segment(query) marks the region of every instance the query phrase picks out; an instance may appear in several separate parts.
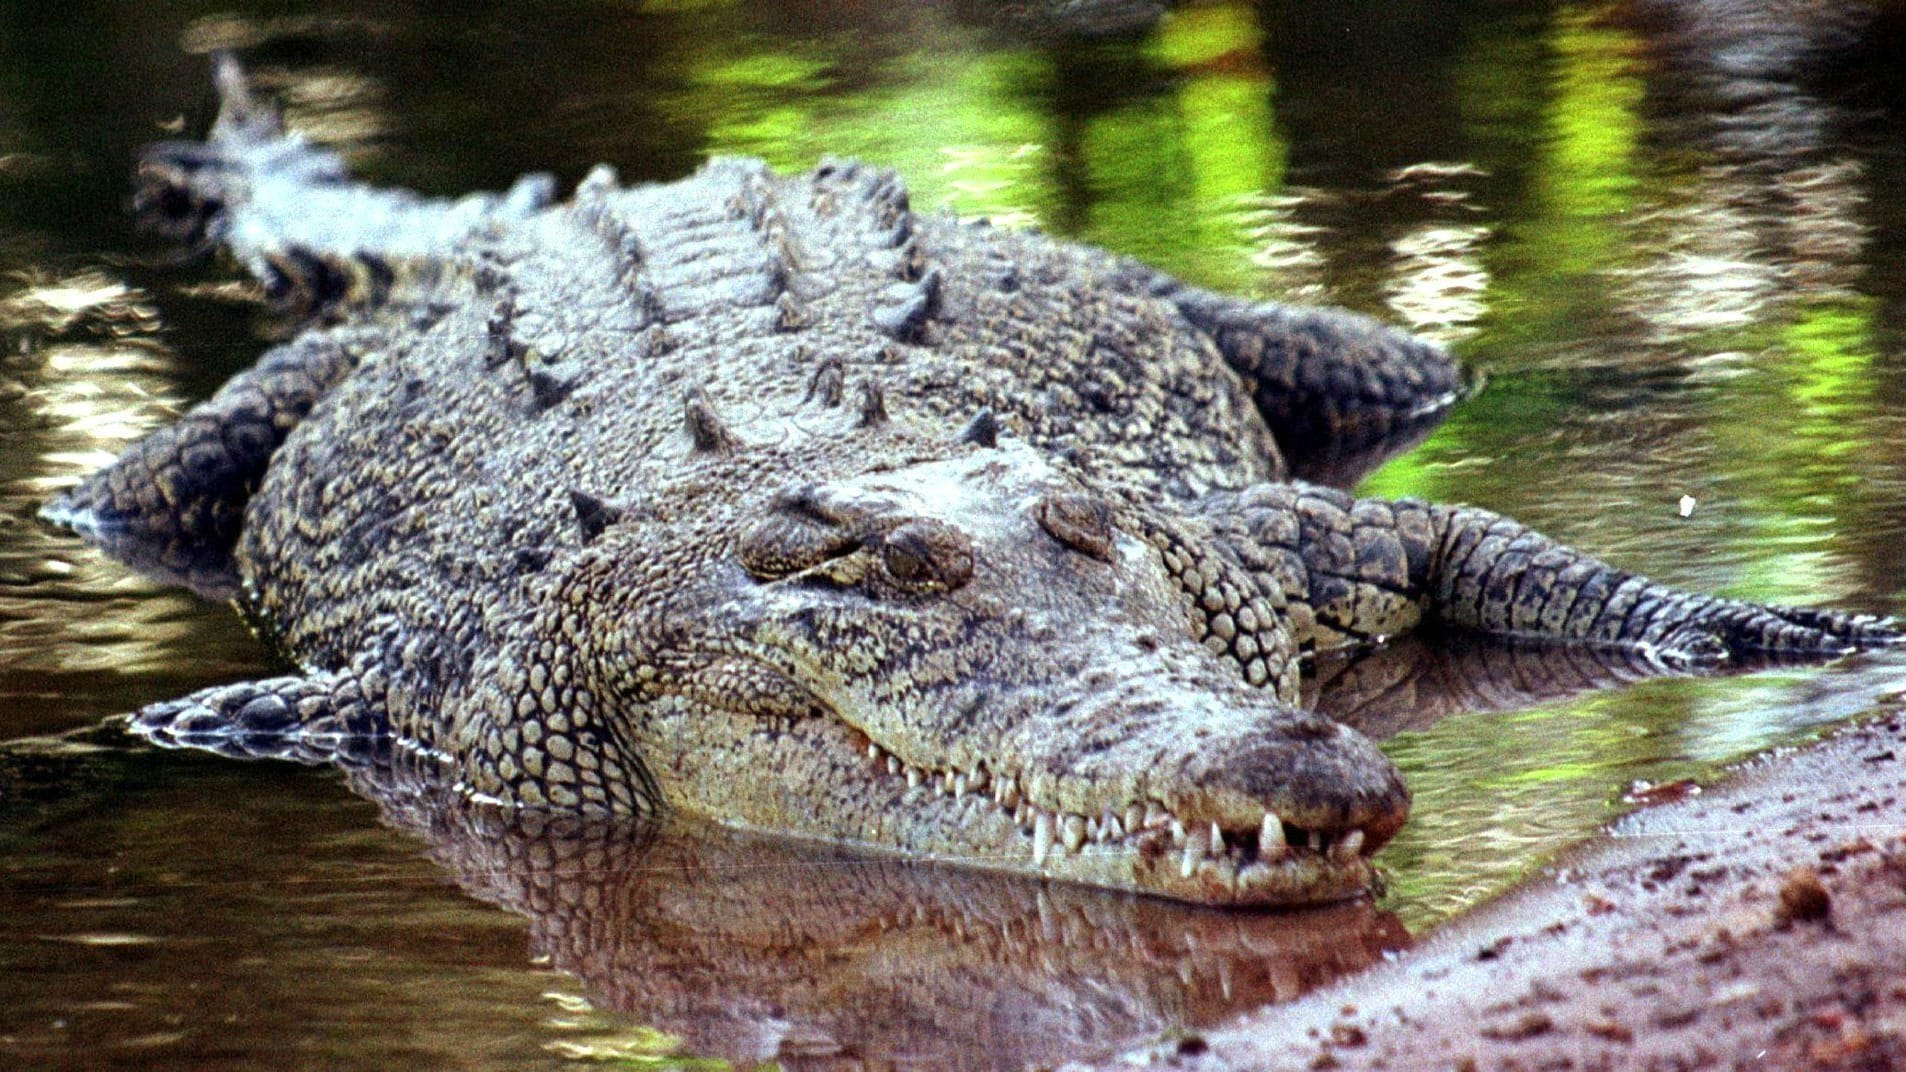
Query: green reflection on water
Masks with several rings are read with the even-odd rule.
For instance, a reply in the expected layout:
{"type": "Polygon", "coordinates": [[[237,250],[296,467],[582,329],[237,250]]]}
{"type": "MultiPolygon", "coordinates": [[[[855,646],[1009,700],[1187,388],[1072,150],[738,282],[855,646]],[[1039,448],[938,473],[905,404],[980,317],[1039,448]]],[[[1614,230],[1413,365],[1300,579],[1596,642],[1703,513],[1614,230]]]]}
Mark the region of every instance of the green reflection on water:
{"type": "Polygon", "coordinates": [[[1242,5],[1188,9],[1164,25],[1148,53],[1169,76],[1170,92],[1136,100],[1091,118],[1080,150],[1093,200],[1079,236],[1137,257],[1198,282],[1241,291],[1253,290],[1258,273],[1243,255],[1249,246],[1248,214],[1240,210],[1247,199],[1276,192],[1282,185],[1286,151],[1276,135],[1271,109],[1272,81],[1263,64],[1257,23],[1242,5]]]}
{"type": "Polygon", "coordinates": [[[1279,187],[1285,157],[1271,118],[1271,79],[1262,62],[1257,23],[1246,4],[1195,7],[1168,21],[1150,41],[1044,49],[985,41],[976,31],[934,22],[918,49],[871,59],[860,40],[822,37],[776,42],[772,52],[748,51],[755,43],[740,35],[692,59],[678,107],[684,114],[705,116],[709,152],[758,156],[783,169],[807,168],[824,155],[858,156],[906,175],[916,204],[1009,225],[1054,227],[1206,282],[1248,290],[1258,274],[1245,257],[1247,214],[1236,210],[1242,200],[1279,187]],[[1108,100],[1079,99],[1073,85],[1087,69],[1103,84],[1118,78],[1140,89],[1108,100]]]}
{"type": "Polygon", "coordinates": [[[1636,207],[1640,188],[1643,82],[1632,58],[1638,44],[1625,32],[1596,24],[1588,12],[1577,9],[1562,12],[1549,27],[1546,55],[1530,56],[1527,43],[1501,37],[1482,42],[1463,68],[1468,76],[1458,81],[1464,115],[1478,127],[1478,140],[1506,153],[1515,153],[1514,135],[1504,137],[1499,124],[1512,119],[1521,123],[1519,155],[1528,172],[1526,189],[1503,226],[1505,241],[1492,245],[1485,258],[1491,273],[1491,318],[1483,350],[1507,353],[1581,335],[1581,325],[1601,322],[1618,303],[1612,289],[1613,276],[1636,257],[1624,224],[1636,207]],[[1531,64],[1548,68],[1548,79],[1527,78],[1531,64]],[[1498,97],[1519,73],[1526,88],[1498,97]]]}
{"type": "Polygon", "coordinates": [[[1736,590],[1744,597],[1767,601],[1812,602],[1843,597],[1849,588],[1844,568],[1830,552],[1836,529],[1872,512],[1862,487],[1875,473],[1863,450],[1875,417],[1874,376],[1877,302],[1851,294],[1843,298],[1804,303],[1783,314],[1792,318],[1760,329],[1778,335],[1763,359],[1762,382],[1722,394],[1722,412],[1712,426],[1723,447],[1737,457],[1733,469],[1753,477],[1737,480],[1740,522],[1729,535],[1756,554],[1743,553],[1744,568],[1736,590]]]}
{"type": "MultiPolygon", "coordinates": [[[[1561,215],[1579,220],[1620,215],[1633,207],[1637,182],[1634,172],[1642,125],[1638,112],[1646,90],[1631,58],[1640,45],[1630,33],[1598,23],[1594,11],[1577,8],[1561,13],[1551,39],[1555,65],[1553,107],[1547,119],[1548,166],[1542,169],[1542,192],[1561,215]]],[[[1579,231],[1595,249],[1606,248],[1607,232],[1579,231]]]]}
{"type": "Polygon", "coordinates": [[[854,156],[895,168],[908,178],[916,205],[968,215],[988,215],[1005,222],[1031,222],[1052,216],[1056,200],[1049,175],[1038,163],[1052,140],[1046,118],[1036,106],[1036,87],[1052,77],[1043,58],[1026,50],[985,50],[974,39],[947,28],[935,47],[876,60],[871,71],[850,70],[858,52],[855,41],[823,38],[780,43],[775,51],[734,54],[716,51],[696,59],[678,109],[707,116],[706,141],[709,153],[759,156],[780,169],[807,169],[823,156],[854,156]]]}
{"type": "MultiPolygon", "coordinates": [[[[1646,314],[1680,282],[1662,266],[1677,263],[1674,245],[1726,226],[1687,159],[1644,146],[1646,88],[1636,38],[1575,9],[1556,16],[1543,49],[1549,79],[1525,77],[1534,57],[1528,40],[1478,39],[1459,63],[1461,110],[1494,168],[1522,178],[1502,212],[1501,239],[1486,247],[1490,312],[1469,356],[1497,374],[1485,393],[1465,403],[1422,449],[1392,462],[1364,483],[1362,494],[1476,500],[1539,521],[1555,502],[1631,503],[1638,482],[1654,481],[1668,500],[1673,479],[1718,481],[1717,497],[1679,527],[1686,548],[1714,550],[1733,566],[1706,574],[1738,597],[1808,605],[1845,599],[1847,565],[1827,551],[1828,527],[1869,516],[1860,491],[1880,475],[1863,445],[1875,426],[1876,300],[1846,293],[1761,308],[1760,315],[1724,329],[1667,321],[1688,351],[1765,354],[1707,388],[1658,394],[1647,403],[1700,434],[1647,447],[1619,444],[1572,459],[1543,440],[1607,404],[1594,384],[1611,369],[1630,376],[1662,357],[1636,349],[1623,304],[1639,301],[1646,314]],[[1560,339],[1590,342],[1579,360],[1558,360],[1552,349],[1560,339]],[[1665,205],[1682,209],[1665,224],[1651,220],[1665,205]]],[[[1465,714],[1385,744],[1410,780],[1415,800],[1411,823],[1383,855],[1394,879],[1391,903],[1414,929],[1431,926],[1500,892],[1623,811],[1622,792],[1631,782],[1713,777],[1721,765],[1800,736],[1823,714],[1797,715],[1810,674],[1763,674],[1750,679],[1659,681],[1510,714],[1465,714]]],[[[1633,517],[1616,524],[1576,517],[1579,532],[1642,532],[1633,517]]],[[[1639,381],[1620,404],[1639,398],[1639,381]]]]}

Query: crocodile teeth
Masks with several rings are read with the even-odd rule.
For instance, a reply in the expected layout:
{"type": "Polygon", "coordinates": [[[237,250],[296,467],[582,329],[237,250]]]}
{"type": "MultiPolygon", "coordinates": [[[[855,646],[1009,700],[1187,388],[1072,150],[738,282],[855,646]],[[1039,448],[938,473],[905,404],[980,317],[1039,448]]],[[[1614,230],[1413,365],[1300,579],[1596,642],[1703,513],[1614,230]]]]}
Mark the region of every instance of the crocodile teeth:
{"type": "Polygon", "coordinates": [[[1145,812],[1141,805],[1134,803],[1127,806],[1124,812],[1124,825],[1127,830],[1135,832],[1141,829],[1145,821],[1145,812]]]}
{"type": "Polygon", "coordinates": [[[987,771],[983,768],[979,768],[967,776],[968,787],[973,791],[977,792],[986,789],[989,783],[989,777],[987,771]]]}
{"type": "Polygon", "coordinates": [[[952,789],[955,799],[963,799],[970,787],[970,781],[968,776],[964,774],[958,774],[951,777],[952,789]]]}
{"type": "Polygon", "coordinates": [[[1348,863],[1356,859],[1360,853],[1365,839],[1363,830],[1352,830],[1333,844],[1329,850],[1329,858],[1335,863],[1348,863]]]}
{"type": "Polygon", "coordinates": [[[1284,835],[1282,821],[1275,812],[1267,812],[1263,819],[1258,840],[1258,848],[1259,856],[1264,859],[1274,859],[1283,855],[1287,850],[1288,846],[1284,835]]]}
{"type": "Polygon", "coordinates": [[[923,777],[918,768],[909,766],[905,768],[907,781],[910,788],[916,788],[922,784],[923,777]]]}
{"type": "Polygon", "coordinates": [[[1040,811],[1035,820],[1033,834],[1033,846],[1032,859],[1035,867],[1042,865],[1051,849],[1054,839],[1054,827],[1051,813],[1040,811]]]}
{"type": "Polygon", "coordinates": [[[1190,878],[1205,855],[1204,846],[1197,839],[1191,839],[1186,842],[1181,859],[1181,877],[1186,879],[1190,878]]]}
{"type": "Polygon", "coordinates": [[[1074,854],[1080,851],[1086,837],[1086,822],[1081,816],[1074,814],[1068,814],[1065,818],[1063,824],[1063,839],[1068,852],[1074,854]]]}
{"type": "Polygon", "coordinates": [[[1217,822],[1213,820],[1210,825],[1209,838],[1209,846],[1213,853],[1223,852],[1225,844],[1223,834],[1217,822]]]}
{"type": "Polygon", "coordinates": [[[1109,816],[1101,827],[1102,837],[1108,840],[1115,840],[1122,839],[1125,835],[1125,829],[1117,816],[1109,816]]]}
{"type": "Polygon", "coordinates": [[[886,756],[886,764],[887,770],[890,775],[900,775],[905,768],[905,765],[897,756],[891,755],[886,756]]]}
{"type": "MultiPolygon", "coordinates": [[[[948,770],[943,773],[940,780],[943,794],[955,792],[960,778],[954,771],[948,770]]],[[[961,789],[959,795],[964,795],[961,789]]]]}
{"type": "Polygon", "coordinates": [[[1170,820],[1171,834],[1174,844],[1185,844],[1187,837],[1187,831],[1182,822],[1174,818],[1170,820]]]}
{"type": "Polygon", "coordinates": [[[1173,821],[1172,816],[1162,807],[1154,802],[1147,802],[1143,825],[1148,828],[1165,825],[1173,821]]]}
{"type": "Polygon", "coordinates": [[[871,741],[867,744],[866,751],[869,759],[877,761],[881,759],[881,751],[878,745],[871,741]]]}

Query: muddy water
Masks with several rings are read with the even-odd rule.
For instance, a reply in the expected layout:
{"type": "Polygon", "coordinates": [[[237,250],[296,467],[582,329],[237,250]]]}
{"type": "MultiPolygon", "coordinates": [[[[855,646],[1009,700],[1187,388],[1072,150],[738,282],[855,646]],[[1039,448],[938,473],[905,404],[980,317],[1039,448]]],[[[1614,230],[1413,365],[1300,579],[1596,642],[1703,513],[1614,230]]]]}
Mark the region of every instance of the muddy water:
{"type": "Polygon", "coordinates": [[[554,1067],[715,1060],[1003,1067],[1106,1047],[1301,992],[1504,888],[1659,784],[1695,776],[1897,704],[1906,666],[1898,657],[1570,694],[1570,683],[1633,676],[1552,654],[1409,650],[1320,668],[1321,702],[1386,733],[1416,792],[1416,818],[1384,857],[1393,886],[1378,908],[1268,922],[783,851],[686,830],[526,830],[425,799],[364,800],[332,772],[149,752],[90,726],[141,704],[271,669],[270,657],[226,610],[144,580],[32,520],[35,505],[256,358],[274,330],[224,268],[173,264],[132,237],[123,202],[136,145],[207,121],[206,50],[237,47],[302,130],[342,148],[365,176],[440,193],[499,186],[531,167],[571,180],[606,159],[629,181],[680,176],[710,153],[753,153],[794,168],[827,153],[860,155],[906,171],[916,203],[1086,238],[1234,292],[1350,305],[1450,342],[1490,381],[1430,442],[1367,480],[1366,490],[1486,504],[1661,579],[1738,596],[1902,613],[1906,585],[1906,96],[1885,66],[1836,63],[1833,78],[1794,78],[1801,38],[1700,42],[1662,22],[1586,5],[1194,3],[1158,26],[1083,40],[990,6],[908,3],[70,4],[0,0],[0,1008],[0,1065],[30,1067],[554,1067]]]}

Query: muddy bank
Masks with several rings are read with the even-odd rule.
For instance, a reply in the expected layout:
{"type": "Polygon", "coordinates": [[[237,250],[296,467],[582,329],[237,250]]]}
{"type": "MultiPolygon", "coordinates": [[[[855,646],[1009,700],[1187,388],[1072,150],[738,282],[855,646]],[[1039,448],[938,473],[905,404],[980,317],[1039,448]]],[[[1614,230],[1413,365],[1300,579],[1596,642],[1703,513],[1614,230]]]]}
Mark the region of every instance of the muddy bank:
{"type": "Polygon", "coordinates": [[[1295,1004],[1262,1010],[1226,1029],[1108,1061],[1104,1068],[1268,1069],[1906,1069],[1906,719],[1896,713],[1888,720],[1850,729],[1809,749],[1755,762],[1712,789],[1643,809],[1558,864],[1544,878],[1446,927],[1404,958],[1295,1004]]]}

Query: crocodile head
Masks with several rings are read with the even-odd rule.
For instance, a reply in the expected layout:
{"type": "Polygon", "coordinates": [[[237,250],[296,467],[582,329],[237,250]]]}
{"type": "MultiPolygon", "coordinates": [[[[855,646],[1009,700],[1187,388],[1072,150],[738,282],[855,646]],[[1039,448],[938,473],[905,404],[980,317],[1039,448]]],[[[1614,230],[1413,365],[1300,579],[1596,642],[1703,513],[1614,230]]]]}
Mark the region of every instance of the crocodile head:
{"type": "MultiPolygon", "coordinates": [[[[1398,772],[1366,738],[1247,681],[1242,667],[1205,649],[1188,625],[1194,598],[1146,533],[1174,523],[1098,491],[1028,447],[1010,442],[873,468],[841,461],[822,479],[791,484],[758,475],[799,471],[782,465],[734,465],[720,480],[737,505],[718,526],[684,528],[679,520],[708,514],[658,503],[634,512],[598,545],[606,574],[584,599],[621,626],[596,632],[597,672],[630,722],[619,730],[671,804],[737,824],[1207,903],[1306,903],[1355,896],[1375,879],[1368,856],[1401,826],[1409,801],[1398,772]]],[[[1214,550],[1179,576],[1215,578],[1229,568],[1214,550]]]]}

